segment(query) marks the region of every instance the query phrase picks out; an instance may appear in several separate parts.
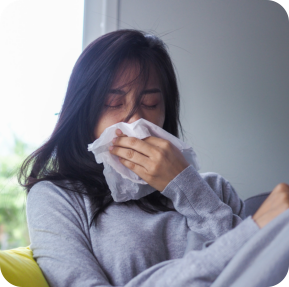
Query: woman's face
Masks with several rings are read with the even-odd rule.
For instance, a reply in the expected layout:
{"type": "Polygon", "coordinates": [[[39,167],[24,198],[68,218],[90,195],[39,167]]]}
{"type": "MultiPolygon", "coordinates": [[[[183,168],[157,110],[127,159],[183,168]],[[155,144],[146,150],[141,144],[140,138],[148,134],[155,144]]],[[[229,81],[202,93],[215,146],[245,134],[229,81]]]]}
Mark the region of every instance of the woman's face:
{"type": "MultiPolygon", "coordinates": [[[[121,67],[117,73],[105,102],[105,104],[98,122],[95,128],[94,133],[95,139],[99,138],[103,131],[108,127],[124,120],[132,109],[134,105],[136,96],[136,84],[126,85],[135,79],[135,77],[139,72],[139,68],[135,65],[129,65],[124,71],[121,67]]],[[[140,106],[134,115],[129,119],[128,123],[132,123],[142,118],[147,120],[157,125],[162,128],[165,120],[165,112],[163,95],[160,82],[154,69],[151,67],[149,78],[146,87],[141,92],[144,96],[142,97],[140,106]]]]}

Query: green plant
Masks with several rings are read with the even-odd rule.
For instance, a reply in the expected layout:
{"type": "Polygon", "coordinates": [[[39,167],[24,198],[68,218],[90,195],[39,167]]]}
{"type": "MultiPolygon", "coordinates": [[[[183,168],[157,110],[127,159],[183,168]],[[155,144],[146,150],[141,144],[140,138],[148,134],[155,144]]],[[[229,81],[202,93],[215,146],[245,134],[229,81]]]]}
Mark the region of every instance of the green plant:
{"type": "Polygon", "coordinates": [[[19,168],[24,160],[28,155],[29,146],[15,136],[14,146],[9,154],[0,156],[0,249],[9,249],[24,246],[28,246],[30,242],[26,218],[26,193],[22,187],[17,183],[17,173],[19,168]]]}

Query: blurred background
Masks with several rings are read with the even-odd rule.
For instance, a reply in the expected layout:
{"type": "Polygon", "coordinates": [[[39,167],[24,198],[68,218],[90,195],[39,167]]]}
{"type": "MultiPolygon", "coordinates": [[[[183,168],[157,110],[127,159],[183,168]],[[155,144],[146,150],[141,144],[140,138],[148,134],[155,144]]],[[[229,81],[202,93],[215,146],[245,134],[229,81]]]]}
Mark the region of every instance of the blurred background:
{"type": "Polygon", "coordinates": [[[5,249],[30,245],[25,210],[26,194],[18,185],[16,178],[17,169],[28,154],[44,143],[53,130],[64,97],[68,79],[74,64],[83,49],[92,41],[101,35],[114,30],[127,28],[138,29],[160,36],[167,45],[176,69],[181,97],[181,118],[186,142],[190,143],[198,155],[202,172],[212,171],[220,174],[232,184],[242,199],[271,190],[280,182],[289,182],[289,25],[287,12],[280,5],[272,1],[260,0],[249,1],[219,0],[59,0],[43,1],[35,0],[0,0],[0,73],[1,77],[0,92],[1,101],[0,110],[0,248],[5,249]]]}
{"type": "Polygon", "coordinates": [[[0,110],[0,246],[2,250],[22,246],[27,247],[30,243],[26,220],[26,192],[18,185],[16,177],[17,169],[29,154],[43,143],[51,134],[57,119],[57,114],[60,110],[71,71],[75,62],[82,51],[83,19],[84,2],[79,0],[51,0],[47,1],[31,0],[0,0],[0,95],[1,99],[0,110]]]}

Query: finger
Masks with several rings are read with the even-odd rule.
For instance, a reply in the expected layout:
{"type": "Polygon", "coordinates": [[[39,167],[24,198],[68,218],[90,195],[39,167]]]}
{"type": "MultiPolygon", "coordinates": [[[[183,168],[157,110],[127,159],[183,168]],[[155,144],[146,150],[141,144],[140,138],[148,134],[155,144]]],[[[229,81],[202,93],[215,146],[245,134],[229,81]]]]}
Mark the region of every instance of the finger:
{"type": "Polygon", "coordinates": [[[144,167],[123,158],[119,158],[120,162],[125,166],[131,170],[135,173],[140,177],[145,180],[147,172],[147,171],[144,167]]]}
{"type": "Polygon", "coordinates": [[[169,147],[173,146],[173,145],[170,141],[160,138],[152,136],[148,137],[142,140],[145,141],[147,143],[148,143],[155,146],[159,147],[163,149],[165,149],[169,147]]]}
{"type": "MultiPolygon", "coordinates": [[[[116,133],[118,136],[119,137],[127,137],[127,135],[123,134],[121,130],[119,128],[118,130],[117,128],[116,133]]],[[[113,137],[112,143],[114,143],[116,141],[117,137],[115,137],[114,139],[113,137]]]]}
{"type": "Polygon", "coordinates": [[[153,157],[155,154],[154,146],[142,140],[138,139],[134,137],[119,137],[117,138],[116,138],[114,142],[113,141],[114,146],[124,147],[125,148],[129,148],[135,150],[140,153],[148,157],[153,157]]]}
{"type": "Polygon", "coordinates": [[[120,136],[124,135],[120,129],[117,129],[116,131],[116,135],[119,136],[120,136]]]}
{"type": "Polygon", "coordinates": [[[130,161],[147,169],[147,168],[149,164],[149,158],[146,156],[132,149],[131,149],[120,147],[119,147],[114,146],[109,148],[111,153],[117,156],[130,161]]]}
{"type": "Polygon", "coordinates": [[[114,144],[117,138],[120,137],[127,137],[127,135],[123,134],[119,136],[112,139],[112,143],[114,144]]]}

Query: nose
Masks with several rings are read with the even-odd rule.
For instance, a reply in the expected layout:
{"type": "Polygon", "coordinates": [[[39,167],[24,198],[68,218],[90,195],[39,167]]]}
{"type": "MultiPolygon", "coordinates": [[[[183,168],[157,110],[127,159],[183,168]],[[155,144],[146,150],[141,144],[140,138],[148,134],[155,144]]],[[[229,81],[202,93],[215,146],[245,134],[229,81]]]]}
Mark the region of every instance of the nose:
{"type": "Polygon", "coordinates": [[[142,115],[141,109],[138,109],[129,120],[128,123],[132,123],[142,118],[143,118],[143,113],[142,115]]]}

